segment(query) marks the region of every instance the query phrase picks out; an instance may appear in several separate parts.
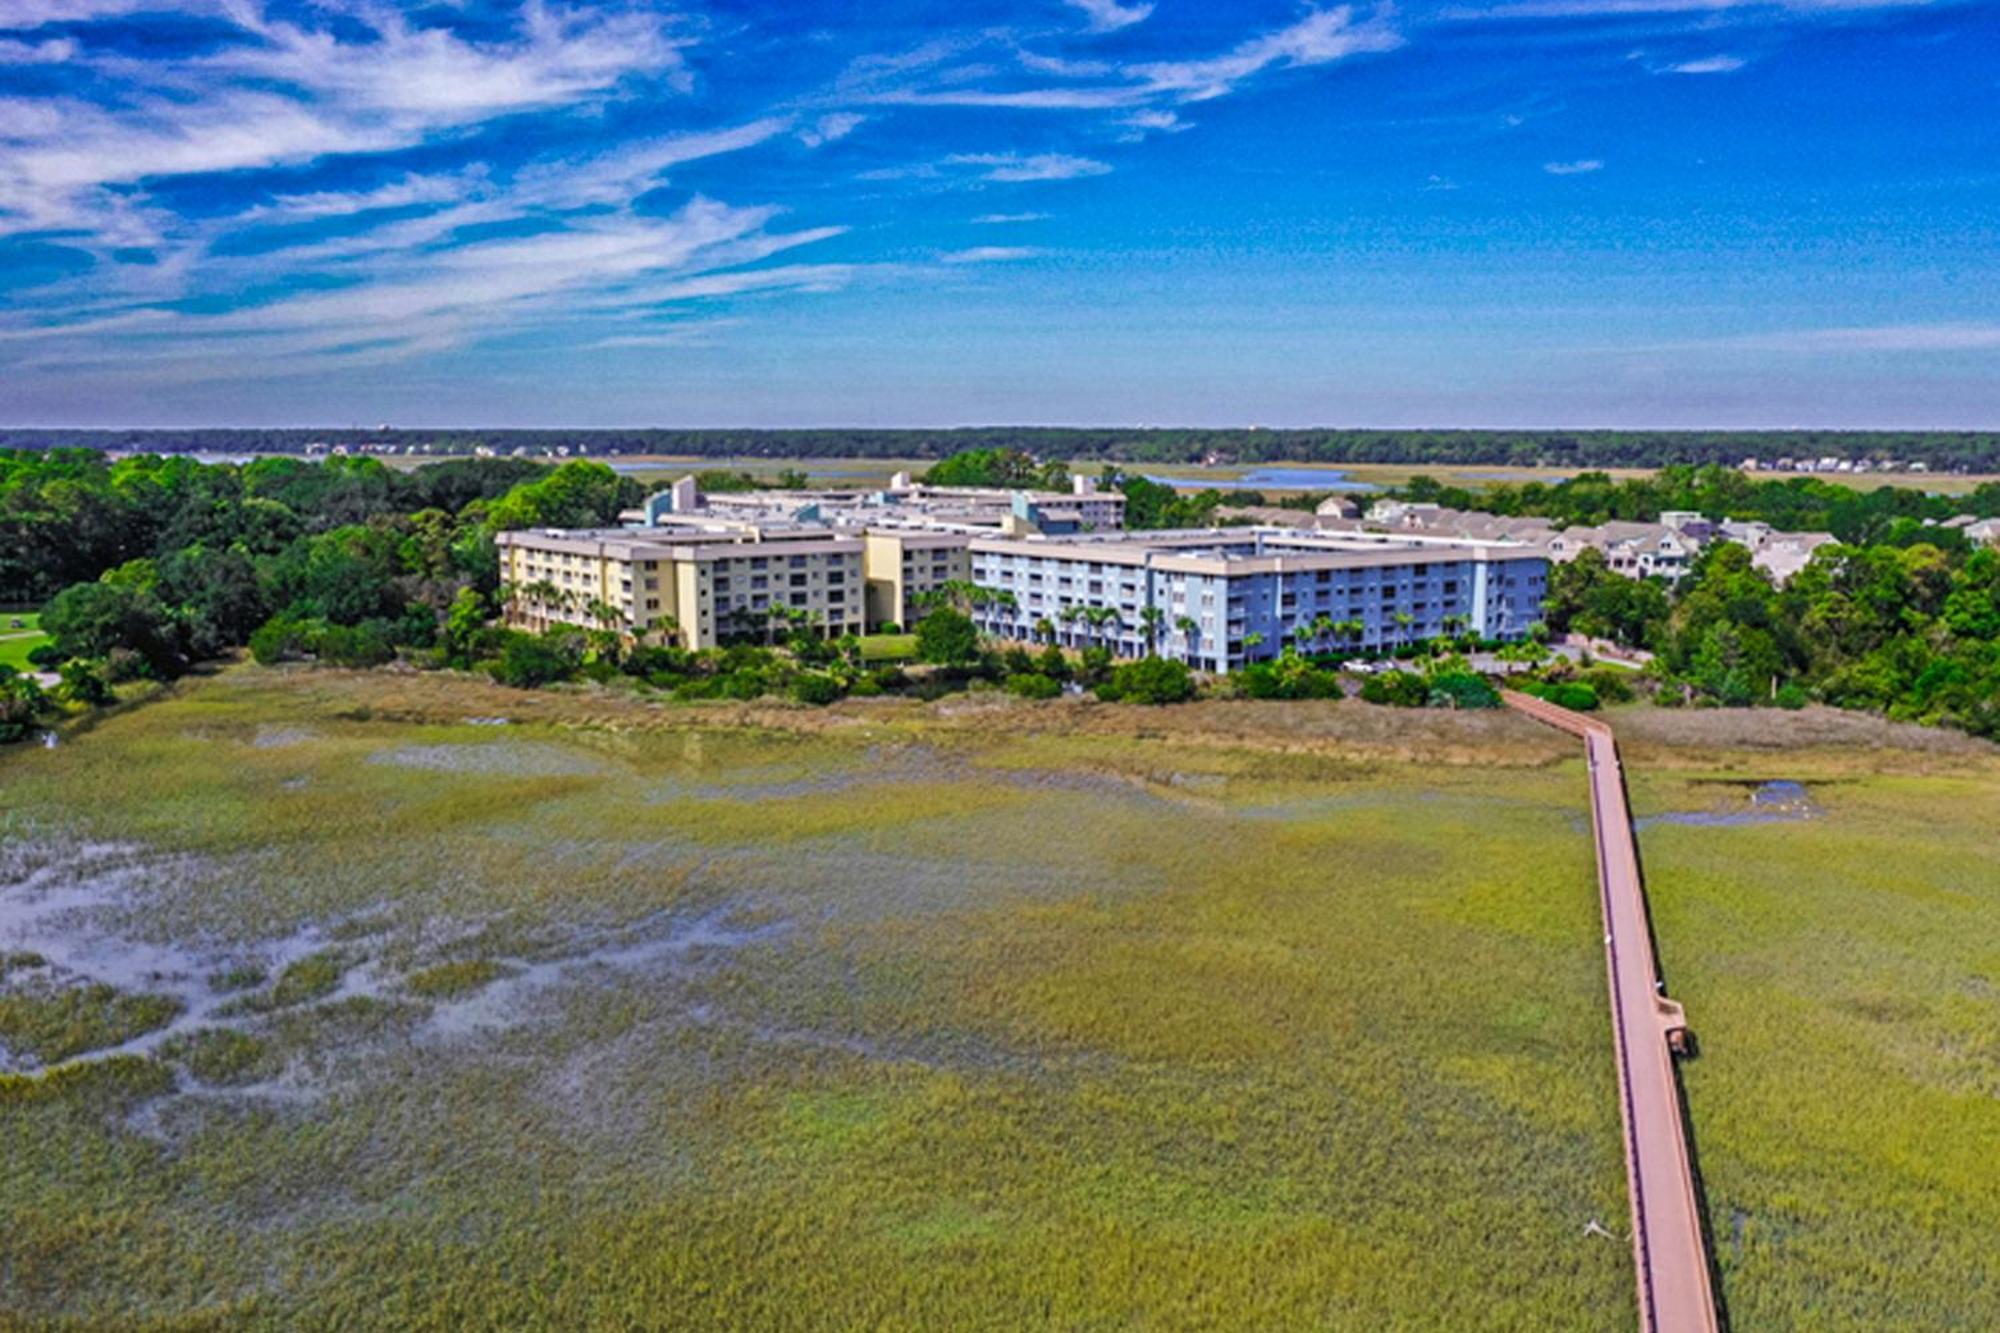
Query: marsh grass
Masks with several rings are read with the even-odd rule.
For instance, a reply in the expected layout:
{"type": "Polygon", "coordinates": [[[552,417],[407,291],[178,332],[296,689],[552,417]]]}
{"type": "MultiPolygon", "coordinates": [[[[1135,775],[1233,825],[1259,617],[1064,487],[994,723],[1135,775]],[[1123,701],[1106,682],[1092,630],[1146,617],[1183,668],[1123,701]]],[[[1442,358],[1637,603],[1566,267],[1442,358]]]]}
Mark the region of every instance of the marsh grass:
{"type": "MultiPolygon", "coordinates": [[[[1660,824],[1641,833],[1665,964],[1702,1040],[1704,1054],[1685,1073],[1727,1296],[1740,1327],[2000,1327],[2000,1176],[1993,1167],[2000,1129],[2000,865],[1993,856],[2000,790],[1990,775],[1860,777],[1808,787],[1822,814],[1812,820],[1715,830],[1660,824]]],[[[1647,782],[1639,805],[1699,799],[1703,783],[1647,782]]],[[[1787,764],[1771,766],[1769,777],[1796,776],[1787,764]]]]}
{"type": "MultiPolygon", "coordinates": [[[[474,681],[239,670],[106,720],[79,742],[0,763],[8,839],[133,841],[164,867],[129,884],[122,928],[229,950],[196,976],[265,959],[259,1011],[167,1041],[158,1059],[69,1064],[40,1079],[0,1078],[0,1319],[292,1327],[1625,1328],[1632,1317],[1627,1248],[1584,1231],[1626,1215],[1582,777],[1571,747],[1504,718],[1385,720],[1366,707],[1194,706],[1138,724],[1127,709],[662,709],[584,692],[495,698],[474,681]]],[[[1937,755],[1898,752],[1871,778],[1822,745],[1767,773],[1769,754],[1714,747],[1648,769],[1634,796],[1684,809],[1705,777],[1854,776],[1817,795],[1825,822],[1719,831],[1667,826],[1645,838],[1668,967],[1710,1045],[1689,1076],[1712,1203],[1750,1217],[1728,1284],[1737,1308],[1772,1324],[1985,1321],[1977,1244],[1992,1228],[1967,1147],[1919,1168],[1914,1125],[1840,1167],[1783,1147],[1824,1052],[1780,1039],[1790,1005],[1829,1043],[1878,1034],[1854,1099],[1814,1106],[1803,1140],[1852,1149],[1914,1078],[1955,1111],[1925,1128],[1988,1131],[1977,917],[1993,772],[1939,776],[1937,755]],[[1878,855],[1899,815],[1933,806],[1955,831],[1882,873],[1832,879],[1840,930],[1770,884],[1822,869],[1811,837],[1848,828],[1878,855]],[[1908,1263],[1899,1289],[1866,1263],[1813,1301],[1818,1272],[1880,1232],[1908,1263]],[[1917,1187],[1937,1170],[1951,1192],[1917,1253],[1917,1187]],[[1784,971],[1798,947],[1840,975],[1804,983],[1784,971]]]]}
{"type": "Polygon", "coordinates": [[[172,996],[123,992],[105,983],[74,985],[37,985],[0,994],[0,1046],[43,1064],[59,1063],[76,1055],[118,1045],[169,1023],[181,1012],[181,1003],[172,996]]]}
{"type": "Polygon", "coordinates": [[[413,994],[427,998],[453,998],[474,992],[506,974],[507,969],[489,958],[441,963],[414,973],[406,978],[405,985],[413,994]]]}
{"type": "Polygon", "coordinates": [[[173,1036],[161,1045],[162,1058],[183,1062],[194,1077],[210,1085],[228,1085],[248,1082],[269,1072],[266,1044],[253,1035],[231,1028],[208,1027],[173,1036]]]}

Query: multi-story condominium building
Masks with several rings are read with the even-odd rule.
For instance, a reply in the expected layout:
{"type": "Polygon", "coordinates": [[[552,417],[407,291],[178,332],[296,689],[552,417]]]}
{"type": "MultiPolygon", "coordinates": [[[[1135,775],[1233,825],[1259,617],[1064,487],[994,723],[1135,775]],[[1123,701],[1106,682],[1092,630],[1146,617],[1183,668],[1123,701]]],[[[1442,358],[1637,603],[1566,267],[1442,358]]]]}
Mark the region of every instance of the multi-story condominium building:
{"type": "Polygon", "coordinates": [[[867,626],[872,629],[891,624],[907,627],[927,610],[925,595],[948,583],[971,580],[968,533],[936,530],[870,527],[863,532],[867,626]]]}
{"type": "Polygon", "coordinates": [[[628,515],[633,523],[654,523],[661,515],[701,513],[754,519],[784,516],[845,526],[923,526],[990,530],[1022,528],[1053,534],[1083,533],[1123,529],[1126,500],[1122,492],[1099,490],[1095,479],[1077,475],[1068,492],[936,486],[912,481],[908,473],[900,473],[882,490],[756,491],[704,494],[691,476],[649,500],[645,509],[628,515]]]}
{"type": "Polygon", "coordinates": [[[1395,534],[1322,534],[1277,528],[1238,528],[1058,538],[975,537],[970,541],[971,581],[999,595],[972,612],[983,631],[1019,641],[1049,638],[1071,648],[1102,644],[1123,657],[1155,652],[1219,673],[1274,655],[1285,645],[1374,651],[1449,633],[1469,632],[1492,638],[1522,638],[1540,615],[1547,582],[1547,554],[1529,546],[1395,534]]]}
{"type": "Polygon", "coordinates": [[[503,581],[512,592],[505,618],[514,627],[537,633],[558,624],[641,633],[655,631],[687,648],[711,647],[726,638],[756,636],[783,625],[781,617],[802,613],[812,625],[831,635],[862,632],[865,616],[863,542],[858,535],[839,535],[823,525],[710,522],[649,529],[524,530],[497,536],[503,581]]]}

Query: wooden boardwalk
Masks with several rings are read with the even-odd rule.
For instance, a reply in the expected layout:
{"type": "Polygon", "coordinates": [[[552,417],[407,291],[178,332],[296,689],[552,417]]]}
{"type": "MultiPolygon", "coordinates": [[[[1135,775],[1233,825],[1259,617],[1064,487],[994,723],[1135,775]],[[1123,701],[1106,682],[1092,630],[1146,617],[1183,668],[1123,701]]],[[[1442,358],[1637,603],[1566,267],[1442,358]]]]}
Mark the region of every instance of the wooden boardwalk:
{"type": "Polygon", "coordinates": [[[1506,704],[1527,716],[1581,738],[1586,746],[1624,1137],[1640,1325],[1648,1333],[1711,1333],[1719,1327],[1708,1253],[1673,1059],[1688,1039],[1682,1006],[1665,997],[1652,946],[1644,890],[1614,734],[1605,723],[1516,692],[1502,691],[1506,704]]]}

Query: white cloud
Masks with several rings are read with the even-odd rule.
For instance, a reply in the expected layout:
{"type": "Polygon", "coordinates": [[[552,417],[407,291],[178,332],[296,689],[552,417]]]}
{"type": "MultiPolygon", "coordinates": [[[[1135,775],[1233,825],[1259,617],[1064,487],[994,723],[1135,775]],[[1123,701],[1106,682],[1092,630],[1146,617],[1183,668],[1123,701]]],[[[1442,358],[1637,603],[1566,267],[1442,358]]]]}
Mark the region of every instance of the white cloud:
{"type": "Polygon", "coordinates": [[[799,130],[796,137],[808,147],[816,147],[845,138],[868,119],[865,115],[844,112],[823,115],[811,124],[799,130]]]}
{"type": "Polygon", "coordinates": [[[1267,69],[1319,65],[1360,53],[1390,51],[1403,44],[1403,39],[1380,15],[1357,24],[1351,7],[1343,6],[1329,10],[1315,10],[1291,26],[1252,38],[1224,55],[1203,60],[1149,63],[1132,67],[1152,91],[1173,93],[1188,101],[1208,100],[1229,93],[1244,80],[1267,69]]]}
{"type": "Polygon", "coordinates": [[[1025,223],[1045,220],[1052,215],[1045,212],[1020,212],[1016,213],[989,213],[973,217],[970,221],[975,224],[988,225],[1025,223]]]}
{"type": "Polygon", "coordinates": [[[44,343],[48,350],[25,365],[42,370],[110,365],[145,369],[174,380],[245,378],[302,357],[320,366],[383,362],[572,320],[584,314],[649,314],[678,302],[754,291],[828,290],[848,280],[852,265],[794,265],[760,269],[743,267],[773,254],[837,235],[837,227],[776,234],[765,230],[776,209],[734,207],[698,197],[667,218],[589,218],[533,236],[498,238],[439,252],[396,252],[379,257],[363,282],[216,314],[180,314],[156,310],[64,328],[10,329],[0,336],[44,343]]]}
{"type": "Polygon", "coordinates": [[[960,265],[1013,261],[1036,257],[1044,252],[1039,249],[1028,247],[992,246],[980,246],[946,253],[940,256],[942,263],[960,265]]]}
{"type": "Polygon", "coordinates": [[[1234,92],[1242,83],[1267,70],[1322,65],[1357,54],[1393,50],[1404,40],[1388,20],[1392,10],[1386,6],[1360,21],[1351,5],[1331,9],[1313,9],[1292,25],[1255,35],[1221,55],[1193,60],[1138,62],[1119,66],[1106,61],[1078,62],[1046,57],[1016,49],[1013,57],[1022,68],[1062,78],[1105,78],[1111,82],[1019,88],[991,87],[996,71],[986,64],[936,68],[961,51],[935,45],[925,48],[925,58],[873,62],[851,80],[852,95],[861,100],[885,104],[1083,111],[1115,111],[1208,100],[1234,92]],[[916,71],[929,71],[929,86],[910,86],[905,80],[916,71]]]}
{"type": "Polygon", "coordinates": [[[1065,0],[1070,6],[1083,12],[1089,20],[1089,28],[1096,33],[1114,31],[1143,21],[1154,11],[1153,3],[1120,4],[1119,0],[1065,0]]]}
{"type": "Polygon", "coordinates": [[[464,198],[470,185],[478,179],[480,172],[427,175],[412,173],[373,189],[351,192],[328,191],[275,196],[269,208],[244,214],[245,220],[275,213],[289,220],[308,220],[415,206],[452,203],[464,198]]]}
{"type": "Polygon", "coordinates": [[[58,63],[71,59],[77,52],[77,43],[68,39],[51,39],[34,43],[0,39],[0,65],[58,63]]]}
{"type": "Polygon", "coordinates": [[[261,44],[228,49],[195,62],[199,67],[292,85],[355,112],[375,113],[396,122],[429,126],[483,119],[506,112],[564,104],[606,89],[628,74],[645,72],[686,82],[677,42],[667,39],[658,17],[636,12],[593,17],[556,13],[533,1],[524,9],[519,37],[506,43],[474,43],[443,27],[413,28],[394,10],[370,8],[360,12],[372,32],[369,42],[346,42],[329,30],[309,30],[263,17],[258,10],[236,7],[240,25],[264,40],[261,44]]]}
{"type": "MultiPolygon", "coordinates": [[[[685,77],[677,48],[656,16],[628,12],[601,18],[554,12],[530,0],[511,39],[474,43],[444,28],[415,28],[396,11],[365,4],[341,13],[351,23],[338,34],[271,20],[256,0],[230,0],[214,7],[239,29],[243,44],[203,56],[142,61],[116,55],[86,57],[101,80],[126,83],[123,95],[93,103],[71,98],[0,101],[0,232],[56,228],[87,233],[100,247],[157,245],[169,240],[176,221],[129,187],[158,178],[299,164],[332,154],[373,153],[421,143],[434,134],[509,112],[568,104],[604,94],[629,74],[685,77]]],[[[54,0],[8,0],[8,23],[97,17],[141,6],[54,0]]]]}
{"type": "MultiPolygon", "coordinates": [[[[0,30],[29,30],[49,23],[86,21],[129,13],[147,6],[146,0],[8,0],[0,10],[0,30]]],[[[199,9],[205,6],[189,2],[184,8],[199,9]]]]}
{"type": "Polygon", "coordinates": [[[1605,165],[1603,161],[1596,159],[1581,159],[1570,161],[1551,161],[1544,164],[1542,169],[1550,175],[1564,176],[1593,173],[1601,170],[1605,165]]]}
{"type": "Polygon", "coordinates": [[[1687,61],[1667,67],[1667,72],[1685,75],[1699,75],[1732,73],[1743,69],[1747,63],[1744,59],[1731,55],[1720,54],[1687,61]]]}
{"type": "Polygon", "coordinates": [[[947,166],[984,168],[981,178],[995,182],[1025,182],[1063,180],[1106,174],[1113,169],[1108,163],[1084,157],[1060,153],[1025,155],[1010,153],[953,154],[943,160],[947,166]]]}
{"type": "Polygon", "coordinates": [[[1141,140],[1148,132],[1171,133],[1180,133],[1193,128],[1192,124],[1181,119],[1176,112],[1166,109],[1148,109],[1135,112],[1121,119],[1120,123],[1132,132],[1125,137],[1129,140],[1141,140]]]}

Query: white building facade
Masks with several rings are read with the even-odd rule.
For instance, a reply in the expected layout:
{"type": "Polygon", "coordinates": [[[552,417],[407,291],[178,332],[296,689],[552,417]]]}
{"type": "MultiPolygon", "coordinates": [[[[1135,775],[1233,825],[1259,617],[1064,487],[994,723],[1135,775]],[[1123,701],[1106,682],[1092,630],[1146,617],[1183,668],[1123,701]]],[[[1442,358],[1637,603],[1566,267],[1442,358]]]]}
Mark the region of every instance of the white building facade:
{"type": "Polygon", "coordinates": [[[1526,546],[1369,534],[1328,535],[1280,528],[1236,528],[1068,538],[974,538],[969,545],[972,582],[998,596],[973,609],[981,630],[1007,640],[1052,640],[1068,647],[1106,646],[1122,657],[1154,652],[1220,673],[1276,655],[1289,643],[1306,650],[1376,651],[1453,633],[1518,640],[1539,620],[1547,586],[1547,554],[1526,546]]]}

